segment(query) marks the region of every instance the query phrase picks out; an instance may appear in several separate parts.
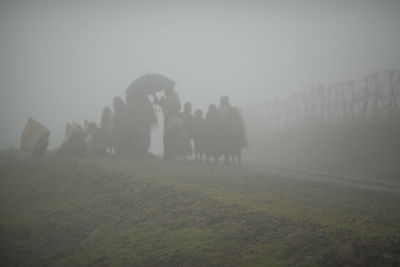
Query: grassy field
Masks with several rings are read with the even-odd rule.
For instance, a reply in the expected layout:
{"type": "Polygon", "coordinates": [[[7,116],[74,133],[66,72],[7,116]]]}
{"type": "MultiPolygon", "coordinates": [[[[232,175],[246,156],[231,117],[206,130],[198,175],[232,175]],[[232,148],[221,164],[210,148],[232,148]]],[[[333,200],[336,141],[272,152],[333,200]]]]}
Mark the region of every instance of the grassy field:
{"type": "Polygon", "coordinates": [[[400,266],[400,193],[366,189],[324,181],[292,178],[248,166],[222,166],[162,161],[157,159],[141,160],[110,158],[62,158],[50,156],[23,163],[5,154],[0,156],[0,266],[345,266],[400,266]]]}

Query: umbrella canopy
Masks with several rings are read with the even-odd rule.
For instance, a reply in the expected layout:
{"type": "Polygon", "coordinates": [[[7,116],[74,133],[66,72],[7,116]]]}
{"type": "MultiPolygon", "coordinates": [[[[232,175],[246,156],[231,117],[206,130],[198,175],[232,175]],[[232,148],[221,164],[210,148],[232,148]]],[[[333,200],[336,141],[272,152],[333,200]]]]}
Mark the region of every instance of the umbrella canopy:
{"type": "Polygon", "coordinates": [[[143,93],[147,95],[149,95],[166,89],[173,88],[175,84],[175,82],[164,76],[160,74],[147,74],[141,76],[134,81],[132,83],[128,88],[126,91],[127,94],[136,93],[143,93]]]}

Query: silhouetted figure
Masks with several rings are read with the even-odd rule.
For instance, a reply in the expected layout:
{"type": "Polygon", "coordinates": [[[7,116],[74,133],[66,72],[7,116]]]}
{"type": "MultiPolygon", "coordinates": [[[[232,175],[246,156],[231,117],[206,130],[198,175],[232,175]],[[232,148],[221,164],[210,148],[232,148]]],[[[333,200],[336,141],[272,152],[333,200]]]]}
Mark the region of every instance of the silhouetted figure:
{"type": "Polygon", "coordinates": [[[45,154],[49,143],[48,138],[51,132],[44,126],[37,121],[31,118],[29,118],[25,126],[21,137],[20,146],[20,155],[22,160],[26,160],[32,157],[40,156],[45,154]]]}
{"type": "Polygon", "coordinates": [[[127,135],[125,134],[126,130],[124,124],[125,113],[125,109],[126,105],[122,98],[118,96],[116,96],[113,100],[113,105],[114,111],[112,115],[112,141],[114,150],[113,152],[119,155],[123,155],[124,153],[124,144],[126,138],[127,140],[127,135]]]}
{"type": "Polygon", "coordinates": [[[183,148],[184,152],[184,160],[186,160],[186,157],[192,154],[192,151],[191,140],[193,137],[193,122],[194,118],[192,114],[191,115],[192,107],[191,103],[187,102],[184,105],[184,109],[180,116],[182,120],[183,124],[184,135],[182,141],[183,148]]]}
{"type": "Polygon", "coordinates": [[[102,137],[101,130],[97,125],[95,122],[89,122],[87,132],[85,132],[85,138],[84,140],[86,148],[86,154],[92,155],[96,155],[105,154],[106,150],[106,147],[103,142],[102,137]]]}
{"type": "Polygon", "coordinates": [[[232,107],[229,101],[229,97],[225,96],[224,96],[220,98],[220,104],[218,108],[218,113],[221,119],[224,120],[225,120],[231,110],[232,107]]]}
{"type": "Polygon", "coordinates": [[[225,163],[228,164],[232,161],[233,163],[235,160],[239,163],[241,163],[241,151],[244,146],[247,146],[247,138],[244,123],[242,118],[237,108],[236,107],[232,107],[227,96],[225,96],[220,99],[220,105],[218,110],[219,116],[221,120],[221,124],[224,137],[221,144],[223,153],[225,158],[225,163]]]}
{"type": "Polygon", "coordinates": [[[230,122],[231,120],[232,126],[231,124],[232,135],[230,136],[232,139],[231,143],[232,145],[230,152],[232,157],[232,161],[236,160],[238,164],[241,164],[242,160],[242,149],[247,146],[248,146],[247,133],[246,134],[245,124],[241,115],[239,111],[236,107],[232,107],[230,115],[231,117],[230,122]]]}
{"type": "Polygon", "coordinates": [[[155,102],[161,106],[164,118],[164,133],[163,137],[164,153],[164,159],[169,160],[175,159],[184,155],[184,147],[182,144],[182,137],[184,136],[183,123],[181,118],[179,114],[181,107],[180,99],[178,95],[175,91],[173,87],[165,90],[165,97],[161,97],[159,100],[155,95],[155,102]]]}
{"type": "Polygon", "coordinates": [[[203,157],[205,156],[204,151],[205,153],[205,121],[203,117],[203,113],[202,110],[198,109],[199,110],[196,110],[194,115],[192,127],[192,136],[194,144],[195,158],[195,160],[201,162],[203,157]]]}
{"type": "Polygon", "coordinates": [[[64,139],[57,151],[57,155],[68,156],[76,156],[83,155],[85,151],[85,147],[86,147],[84,139],[85,139],[85,135],[81,126],[74,123],[73,124],[67,123],[65,129],[65,134],[64,139]]]}
{"type": "Polygon", "coordinates": [[[104,107],[104,108],[101,115],[101,129],[102,141],[106,147],[106,150],[112,152],[112,112],[111,108],[108,107],[104,107]]]}
{"type": "Polygon", "coordinates": [[[128,156],[137,156],[142,157],[150,154],[148,151],[150,147],[151,139],[151,127],[157,123],[157,119],[155,114],[154,109],[147,95],[143,93],[139,92],[132,91],[128,93],[126,99],[127,105],[126,110],[128,135],[129,137],[129,141],[127,145],[128,151],[128,156]]]}
{"type": "Polygon", "coordinates": [[[205,120],[205,142],[204,144],[206,159],[208,163],[212,157],[217,164],[219,158],[222,153],[222,142],[224,138],[220,119],[218,113],[217,108],[215,104],[209,105],[207,114],[205,120]]]}
{"type": "Polygon", "coordinates": [[[221,120],[221,124],[224,137],[222,141],[222,151],[224,155],[224,163],[226,164],[230,162],[230,158],[233,154],[234,141],[233,134],[234,136],[233,127],[232,107],[229,102],[229,98],[226,96],[224,96],[220,98],[220,104],[218,108],[218,113],[219,117],[221,120]]]}

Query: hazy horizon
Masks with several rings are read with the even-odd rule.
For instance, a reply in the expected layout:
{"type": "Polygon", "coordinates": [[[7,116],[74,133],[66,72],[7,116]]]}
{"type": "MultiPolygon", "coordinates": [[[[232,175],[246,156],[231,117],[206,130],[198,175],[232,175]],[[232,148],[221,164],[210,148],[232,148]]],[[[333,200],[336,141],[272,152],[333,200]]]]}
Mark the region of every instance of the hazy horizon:
{"type": "MultiPolygon", "coordinates": [[[[176,89],[183,103],[189,101],[193,103],[193,107],[205,109],[209,103],[218,103],[220,96],[229,95],[232,103],[242,107],[277,97],[285,97],[296,91],[303,91],[310,85],[345,80],[360,79],[372,72],[390,69],[400,70],[400,15],[400,1],[359,1],[350,3],[333,1],[320,2],[314,1],[291,1],[284,3],[280,1],[183,2],[177,1],[56,1],[0,1],[1,58],[0,67],[1,130],[0,149],[11,147],[17,148],[22,130],[28,118],[32,117],[50,129],[50,148],[56,148],[63,138],[65,123],[75,121],[82,124],[84,118],[98,122],[104,105],[111,106],[113,97],[119,95],[124,97],[124,91],[135,78],[147,73],[161,73],[176,81],[176,89]]],[[[154,131],[153,150],[159,154],[161,141],[161,126],[154,131]]]]}

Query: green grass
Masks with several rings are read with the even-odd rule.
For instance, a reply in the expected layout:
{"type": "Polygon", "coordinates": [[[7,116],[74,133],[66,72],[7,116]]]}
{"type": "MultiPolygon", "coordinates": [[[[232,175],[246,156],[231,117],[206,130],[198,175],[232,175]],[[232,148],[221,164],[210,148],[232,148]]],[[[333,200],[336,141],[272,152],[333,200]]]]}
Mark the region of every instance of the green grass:
{"type": "Polygon", "coordinates": [[[366,262],[381,263],[381,253],[390,252],[394,259],[386,264],[396,264],[400,237],[400,195],[393,193],[382,193],[328,183],[278,177],[267,172],[244,167],[204,165],[184,163],[106,158],[69,158],[45,157],[24,164],[4,157],[0,161],[0,266],[242,266],[315,266],[335,264],[331,259],[340,242],[351,239],[363,245],[362,258],[366,262]]]}

